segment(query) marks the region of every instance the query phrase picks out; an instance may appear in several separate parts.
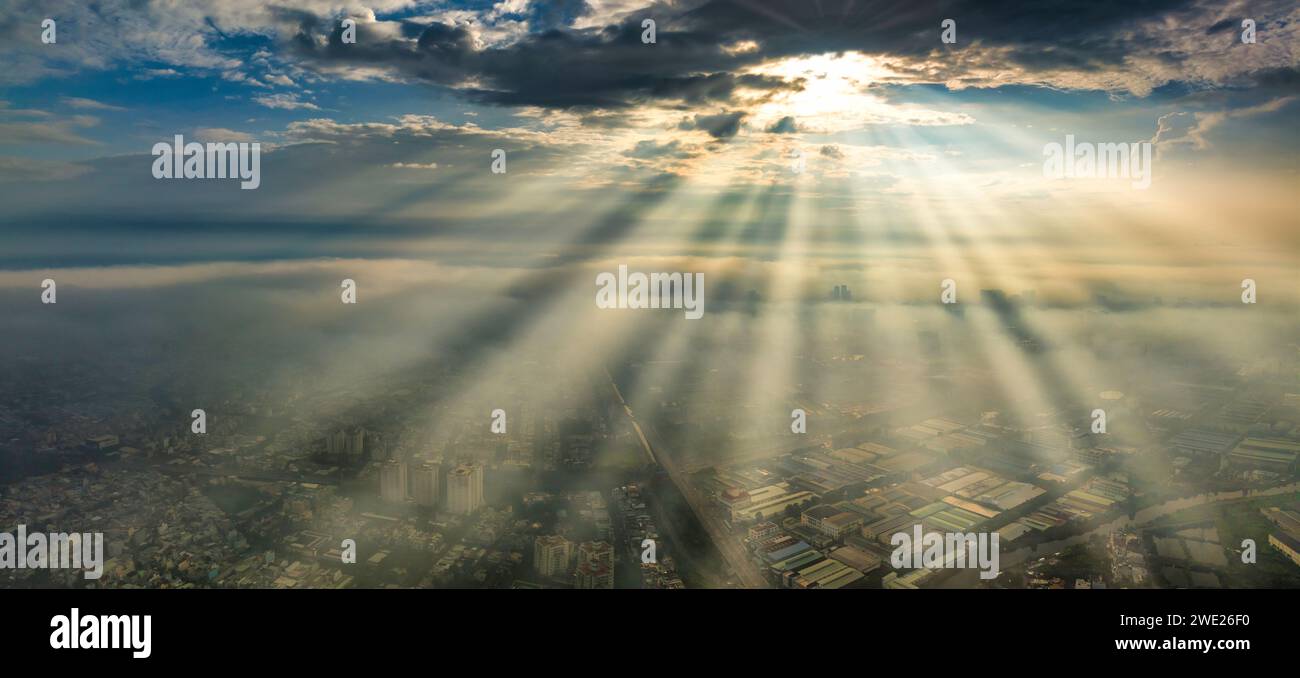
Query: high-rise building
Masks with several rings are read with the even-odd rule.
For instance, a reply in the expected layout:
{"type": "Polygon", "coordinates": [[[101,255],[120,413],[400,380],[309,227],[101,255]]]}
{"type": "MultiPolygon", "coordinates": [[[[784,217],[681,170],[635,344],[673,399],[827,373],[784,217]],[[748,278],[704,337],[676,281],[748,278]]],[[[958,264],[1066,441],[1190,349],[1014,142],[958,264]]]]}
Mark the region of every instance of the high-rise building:
{"type": "Polygon", "coordinates": [[[404,461],[390,460],[382,465],[380,469],[380,492],[382,500],[390,502],[403,502],[407,496],[407,467],[404,461]]]}
{"type": "Polygon", "coordinates": [[[575,574],[574,584],[576,588],[589,589],[612,589],[614,584],[614,552],[612,547],[609,543],[602,541],[586,542],[579,545],[577,559],[578,564],[575,574]]]}
{"type": "Polygon", "coordinates": [[[596,541],[592,542],[583,542],[578,547],[578,563],[598,562],[606,566],[612,570],[614,566],[614,552],[612,547],[609,543],[602,541],[596,541]]]}
{"type": "Polygon", "coordinates": [[[449,472],[447,479],[447,507],[449,511],[459,514],[469,514],[478,510],[483,504],[483,468],[481,464],[475,463],[458,465],[449,472]]]}
{"type": "Polygon", "coordinates": [[[425,461],[411,470],[411,477],[412,489],[411,494],[416,504],[423,507],[432,507],[436,506],[440,497],[440,473],[441,469],[439,465],[430,461],[425,461]]]}
{"type": "Polygon", "coordinates": [[[335,432],[326,438],[326,450],[329,460],[334,463],[351,464],[356,462],[363,458],[365,446],[366,429],[359,427],[350,430],[342,429],[335,432]]]}
{"type": "Polygon", "coordinates": [[[579,564],[574,576],[574,587],[580,589],[614,589],[613,568],[597,561],[592,561],[579,564]]]}
{"type": "Polygon", "coordinates": [[[564,577],[569,571],[569,563],[572,550],[572,543],[558,535],[536,537],[535,543],[533,564],[536,571],[544,577],[564,577]]]}

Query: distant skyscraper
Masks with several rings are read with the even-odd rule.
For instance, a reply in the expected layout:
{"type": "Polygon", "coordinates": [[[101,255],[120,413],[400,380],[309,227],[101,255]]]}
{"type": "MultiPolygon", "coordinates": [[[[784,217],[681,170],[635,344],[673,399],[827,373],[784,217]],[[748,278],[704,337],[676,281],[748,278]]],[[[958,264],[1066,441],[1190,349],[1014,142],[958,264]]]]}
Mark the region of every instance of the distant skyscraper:
{"type": "Polygon", "coordinates": [[[382,464],[380,471],[380,493],[383,500],[389,502],[400,502],[405,501],[407,494],[407,465],[403,462],[392,460],[382,464]]]}
{"type": "Polygon", "coordinates": [[[536,571],[543,576],[550,577],[562,577],[569,573],[569,563],[572,550],[572,543],[557,535],[536,537],[535,543],[533,564],[536,571]]]}
{"type": "Polygon", "coordinates": [[[459,514],[468,514],[477,511],[483,504],[483,468],[481,464],[473,463],[457,465],[447,476],[447,507],[449,511],[459,514]]]}
{"type": "Polygon", "coordinates": [[[354,463],[362,458],[365,448],[366,429],[358,427],[351,430],[341,430],[337,431],[326,438],[326,444],[327,454],[331,462],[346,464],[354,463]]]}
{"type": "Polygon", "coordinates": [[[412,497],[417,505],[425,507],[432,507],[436,506],[440,497],[440,466],[433,462],[426,461],[415,467],[411,472],[412,490],[412,497]]]}
{"type": "Polygon", "coordinates": [[[1005,291],[998,289],[981,289],[980,296],[983,303],[996,309],[1000,310],[1009,308],[1013,305],[1005,291]]]}
{"type": "Polygon", "coordinates": [[[942,351],[942,338],[939,333],[931,330],[922,330],[918,332],[918,342],[921,347],[927,356],[933,357],[942,351]]]}

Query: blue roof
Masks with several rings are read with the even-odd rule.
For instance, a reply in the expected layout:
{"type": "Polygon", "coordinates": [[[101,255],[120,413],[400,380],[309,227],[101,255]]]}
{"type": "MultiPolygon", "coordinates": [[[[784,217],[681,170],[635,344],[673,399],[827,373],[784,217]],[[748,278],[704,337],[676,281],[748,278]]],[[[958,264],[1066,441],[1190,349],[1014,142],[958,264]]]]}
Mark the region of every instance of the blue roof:
{"type": "Polygon", "coordinates": [[[787,559],[791,556],[812,548],[807,542],[799,541],[797,543],[779,550],[766,554],[765,557],[769,562],[776,562],[787,559]]]}

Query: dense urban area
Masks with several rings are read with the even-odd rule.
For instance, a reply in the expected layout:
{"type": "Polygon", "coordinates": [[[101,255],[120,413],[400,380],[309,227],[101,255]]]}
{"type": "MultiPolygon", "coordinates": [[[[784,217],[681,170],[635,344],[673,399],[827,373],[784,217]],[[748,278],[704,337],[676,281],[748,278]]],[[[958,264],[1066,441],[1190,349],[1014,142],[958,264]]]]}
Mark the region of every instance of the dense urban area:
{"type": "MultiPolygon", "coordinates": [[[[1093,398],[1059,397],[1051,410],[1024,411],[965,338],[970,318],[953,310],[906,349],[873,355],[873,311],[854,307],[850,319],[862,332],[826,337],[791,359],[815,387],[798,383],[773,398],[768,413],[740,404],[724,351],[706,350],[714,366],[630,359],[593,367],[578,379],[556,380],[545,360],[519,360],[510,389],[484,401],[452,398],[440,390],[459,368],[379,376],[352,389],[270,393],[233,374],[224,399],[205,402],[209,428],[200,436],[190,431],[191,397],[165,383],[181,368],[160,366],[148,395],[108,364],[7,361],[0,415],[0,529],[102,531],[108,549],[102,579],[87,582],[77,570],[5,570],[0,585],[27,587],[93,587],[890,588],[956,587],[1045,588],[1300,587],[1299,365],[1296,344],[1233,364],[1180,366],[1176,350],[1087,332],[1079,340],[1131,362],[1125,381],[1093,384],[1093,398]],[[927,533],[997,533],[1001,570],[986,580],[970,569],[893,566],[891,536],[918,526],[927,533]],[[439,435],[426,435],[408,402],[437,402],[439,435]],[[1109,425],[1097,432],[1095,410],[1104,410],[1109,425]]],[[[1026,361],[1050,373],[1056,346],[1026,330],[1034,301],[987,290],[972,311],[998,319],[1026,361]]],[[[854,306],[839,287],[818,310],[854,306]]],[[[745,350],[731,359],[743,371],[745,350]]]]}

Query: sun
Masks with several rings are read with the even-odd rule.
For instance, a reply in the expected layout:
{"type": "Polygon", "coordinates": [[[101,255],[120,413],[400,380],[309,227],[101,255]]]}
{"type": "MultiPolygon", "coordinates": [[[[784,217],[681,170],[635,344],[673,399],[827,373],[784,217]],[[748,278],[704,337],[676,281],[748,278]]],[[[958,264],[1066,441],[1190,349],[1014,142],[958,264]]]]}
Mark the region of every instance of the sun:
{"type": "Polygon", "coordinates": [[[790,88],[766,96],[756,108],[753,117],[756,124],[771,125],[786,117],[793,117],[800,131],[829,134],[860,129],[865,125],[899,123],[914,124],[965,124],[950,113],[925,109],[914,105],[893,104],[872,91],[872,87],[898,77],[883,60],[857,52],[846,52],[784,58],[759,64],[748,71],[753,74],[780,78],[790,84],[790,88]]]}

